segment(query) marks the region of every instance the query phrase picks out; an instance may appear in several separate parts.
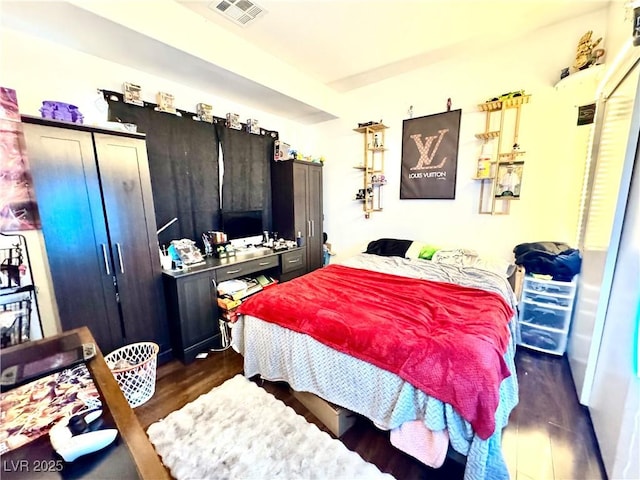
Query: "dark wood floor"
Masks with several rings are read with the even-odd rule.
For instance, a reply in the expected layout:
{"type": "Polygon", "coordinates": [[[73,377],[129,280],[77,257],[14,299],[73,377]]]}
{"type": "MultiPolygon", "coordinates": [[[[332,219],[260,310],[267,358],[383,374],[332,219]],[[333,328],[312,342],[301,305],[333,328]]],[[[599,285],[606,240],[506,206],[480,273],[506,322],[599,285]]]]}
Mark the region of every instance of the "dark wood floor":
{"type": "MultiPolygon", "coordinates": [[[[567,360],[519,349],[516,358],[521,401],[511,415],[510,422],[503,434],[503,450],[513,480],[597,480],[606,478],[588,414],[578,403],[567,360]]],[[[231,349],[223,352],[213,352],[205,359],[199,359],[186,366],[176,360],[158,367],[156,393],[152,399],[135,410],[143,429],[242,371],[242,357],[231,349]]],[[[434,470],[389,445],[389,433],[380,431],[364,418],[359,418],[357,422],[341,439],[347,447],[398,479],[462,479],[464,467],[448,457],[442,468],[434,470]]],[[[264,382],[264,388],[323,430],[329,432],[290,392],[286,384],[264,382]]]]}

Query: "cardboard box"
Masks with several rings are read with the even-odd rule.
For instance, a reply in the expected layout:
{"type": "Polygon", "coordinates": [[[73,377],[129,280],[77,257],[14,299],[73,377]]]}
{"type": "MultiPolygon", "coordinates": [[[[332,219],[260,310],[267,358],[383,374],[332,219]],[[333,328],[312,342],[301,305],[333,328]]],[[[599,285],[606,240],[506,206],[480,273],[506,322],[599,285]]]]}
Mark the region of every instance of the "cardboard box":
{"type": "Polygon", "coordinates": [[[319,397],[309,392],[299,392],[291,389],[293,395],[331,431],[338,438],[342,436],[348,429],[352,427],[356,420],[356,414],[350,411],[326,401],[319,397]]]}

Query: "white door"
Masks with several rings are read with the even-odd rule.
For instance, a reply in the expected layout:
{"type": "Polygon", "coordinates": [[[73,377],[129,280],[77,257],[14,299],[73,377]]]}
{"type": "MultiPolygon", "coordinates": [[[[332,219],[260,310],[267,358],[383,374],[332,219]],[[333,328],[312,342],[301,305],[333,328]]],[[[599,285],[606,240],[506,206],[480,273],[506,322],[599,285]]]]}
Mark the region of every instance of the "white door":
{"type": "Polygon", "coordinates": [[[625,171],[625,159],[631,142],[634,156],[638,135],[638,111],[634,111],[640,69],[637,62],[638,52],[633,52],[636,61],[629,63],[623,73],[616,72],[605,86],[598,107],[598,114],[593,147],[595,161],[590,169],[589,194],[580,249],[582,253],[582,266],[578,287],[578,295],[570,333],[567,354],[580,402],[585,405],[589,403],[600,342],[608,305],[620,238],[624,209],[615,210],[621,195],[625,203],[628,194],[633,156],[625,171]]]}

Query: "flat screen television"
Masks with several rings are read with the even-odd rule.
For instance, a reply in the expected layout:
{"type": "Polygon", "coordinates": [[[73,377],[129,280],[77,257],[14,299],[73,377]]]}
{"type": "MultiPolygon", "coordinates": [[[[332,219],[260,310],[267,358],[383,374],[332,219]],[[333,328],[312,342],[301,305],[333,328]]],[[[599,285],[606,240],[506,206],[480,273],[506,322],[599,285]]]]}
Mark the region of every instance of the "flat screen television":
{"type": "Polygon", "coordinates": [[[251,210],[253,211],[222,212],[222,229],[226,234],[228,240],[236,240],[251,237],[262,236],[263,230],[263,212],[260,210],[251,210]]]}

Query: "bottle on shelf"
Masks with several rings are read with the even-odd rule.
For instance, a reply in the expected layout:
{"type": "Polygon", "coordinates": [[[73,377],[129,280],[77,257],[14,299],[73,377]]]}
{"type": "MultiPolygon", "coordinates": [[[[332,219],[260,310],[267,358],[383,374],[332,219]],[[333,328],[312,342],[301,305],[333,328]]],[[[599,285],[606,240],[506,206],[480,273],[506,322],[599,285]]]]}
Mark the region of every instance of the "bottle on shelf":
{"type": "Polygon", "coordinates": [[[486,142],[482,144],[481,151],[480,155],[478,159],[476,177],[478,179],[486,179],[491,178],[491,171],[493,151],[493,142],[486,142]]]}

